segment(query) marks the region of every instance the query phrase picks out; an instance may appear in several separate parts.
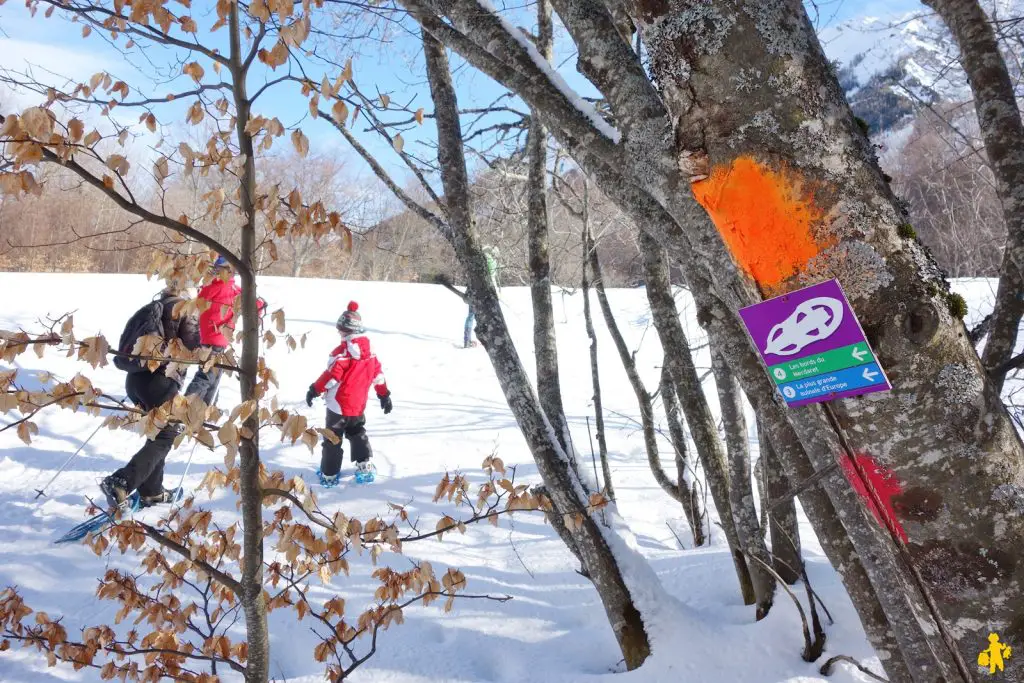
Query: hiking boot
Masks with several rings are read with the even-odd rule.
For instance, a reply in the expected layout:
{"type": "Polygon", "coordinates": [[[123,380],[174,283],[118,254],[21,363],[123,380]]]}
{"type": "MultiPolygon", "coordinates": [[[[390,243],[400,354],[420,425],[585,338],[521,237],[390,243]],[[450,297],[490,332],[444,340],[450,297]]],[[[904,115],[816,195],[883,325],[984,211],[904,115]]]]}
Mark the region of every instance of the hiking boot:
{"type": "Polygon", "coordinates": [[[106,498],[107,503],[110,508],[120,508],[128,498],[130,494],[126,480],[122,477],[118,475],[110,475],[103,480],[100,485],[101,491],[106,498]]]}
{"type": "Polygon", "coordinates": [[[324,475],[321,470],[318,469],[316,473],[319,480],[320,484],[326,488],[331,488],[337,486],[340,481],[340,472],[334,475],[324,475]]]}
{"type": "Polygon", "coordinates": [[[163,489],[160,493],[149,496],[140,496],[140,508],[145,508],[161,504],[165,504],[172,503],[180,497],[180,489],[163,489]]]}

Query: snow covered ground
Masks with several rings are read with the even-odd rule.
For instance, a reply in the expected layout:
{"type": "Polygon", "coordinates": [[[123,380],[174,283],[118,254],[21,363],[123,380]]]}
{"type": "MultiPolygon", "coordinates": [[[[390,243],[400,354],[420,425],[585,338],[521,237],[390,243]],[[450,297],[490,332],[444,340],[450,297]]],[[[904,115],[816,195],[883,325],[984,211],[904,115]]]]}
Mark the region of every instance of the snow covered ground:
{"type": "MultiPolygon", "coordinates": [[[[540,516],[528,514],[469,529],[466,535],[408,545],[406,555],[464,571],[470,592],[513,595],[511,602],[462,601],[447,616],[438,607],[407,609],[405,624],[381,633],[377,655],[352,678],[358,682],[558,682],[636,681],[743,682],[869,680],[842,664],[828,680],[816,671],[826,657],[846,653],[880,670],[849,601],[805,521],[801,527],[809,576],[833,616],[825,656],[815,664],[802,662],[800,623],[794,604],[781,590],[771,615],[759,624],[741,601],[731,561],[717,526],[711,547],[692,549],[680,507],[660,491],[648,469],[631,389],[601,321],[597,321],[612,473],[621,511],[639,548],[673,599],[657,612],[653,656],[641,670],[622,675],[617,646],[594,590],[575,570],[571,556],[540,516]]],[[[443,473],[458,469],[481,480],[480,463],[494,451],[517,470],[517,481],[537,481],[536,469],[506,405],[483,348],[460,349],[465,307],[440,286],[265,278],[259,289],[274,309],[284,307],[290,334],[309,333],[306,349],[291,353],[280,343],[267,354],[280,382],[282,403],[322,424],[323,402],[305,407],[304,391],[321,370],[336,339],[333,322],[350,300],[357,300],[375,350],[383,363],[396,408],[386,417],[372,399],[366,413],[379,476],[375,485],[323,491],[320,505],[362,518],[384,512],[388,501],[409,505],[430,526],[446,509],[429,501],[443,473]]],[[[98,496],[97,481],[126,461],[140,444],[137,435],[102,430],[38,501],[33,494],[98,425],[99,419],[54,409],[38,417],[39,434],[28,448],[11,431],[0,433],[0,585],[16,585],[33,608],[64,616],[66,628],[113,620],[114,604],[95,599],[96,580],[107,566],[133,567],[132,556],[96,556],[82,545],[53,546],[52,539],[83,518],[85,496],[98,496]]],[[[9,293],[0,312],[0,328],[38,330],[40,319],[74,311],[78,336],[100,332],[116,340],[127,317],[159,288],[141,276],[0,274],[0,290],[9,293]]],[[[564,398],[576,449],[589,458],[587,415],[592,415],[590,374],[580,294],[554,294],[564,398]]],[[[278,680],[311,683],[322,680],[322,667],[313,661],[309,626],[283,614],[272,617],[273,671],[278,680]]],[[[610,292],[619,322],[651,390],[655,387],[662,355],[648,316],[643,289],[610,292]]],[[[48,667],[36,653],[16,648],[0,655],[0,682],[99,681],[98,672],[48,667]]],[[[82,370],[110,394],[123,395],[123,375],[112,366],[96,371],[50,352],[42,361],[33,354],[19,356],[22,383],[43,369],[67,379],[82,370]]],[[[304,445],[283,445],[265,437],[263,456],[269,467],[313,481],[318,459],[304,445]]],[[[528,289],[504,289],[505,313],[527,367],[533,369],[528,289]]],[[[354,606],[373,603],[368,559],[360,559],[330,588],[354,606]]],[[[956,284],[972,304],[972,317],[991,306],[992,286],[984,280],[956,284]]],[[[223,453],[197,449],[184,485],[195,486],[208,468],[222,463],[223,453]]],[[[167,486],[181,478],[191,446],[172,453],[167,464],[167,486]]],[[[688,296],[678,295],[692,342],[702,341],[688,296]]],[[[234,498],[223,493],[208,504],[226,515],[234,514],[234,498]]],[[[220,405],[235,405],[239,395],[235,381],[223,384],[220,405]]],[[[706,352],[699,353],[697,365],[709,366],[706,352]]],[[[666,443],[666,466],[674,470],[666,443]]]]}

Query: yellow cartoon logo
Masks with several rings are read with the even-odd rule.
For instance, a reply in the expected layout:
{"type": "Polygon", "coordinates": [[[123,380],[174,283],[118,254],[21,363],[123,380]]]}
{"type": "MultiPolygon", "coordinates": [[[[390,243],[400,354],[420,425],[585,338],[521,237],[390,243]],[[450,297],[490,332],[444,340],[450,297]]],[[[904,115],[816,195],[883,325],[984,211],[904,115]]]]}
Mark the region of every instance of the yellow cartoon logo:
{"type": "Polygon", "coordinates": [[[998,671],[1002,672],[1004,669],[1004,662],[1011,657],[1012,651],[1010,646],[1004,644],[999,641],[999,635],[995,633],[990,633],[988,637],[990,645],[978,654],[978,665],[982,667],[988,667],[989,674],[994,674],[998,671]]]}

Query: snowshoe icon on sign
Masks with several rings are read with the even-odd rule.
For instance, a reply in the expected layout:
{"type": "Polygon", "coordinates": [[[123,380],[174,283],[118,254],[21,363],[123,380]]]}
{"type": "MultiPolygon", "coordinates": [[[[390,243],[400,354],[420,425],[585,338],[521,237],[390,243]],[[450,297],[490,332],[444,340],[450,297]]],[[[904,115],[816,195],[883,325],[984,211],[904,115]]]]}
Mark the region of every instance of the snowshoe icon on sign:
{"type": "Polygon", "coordinates": [[[830,297],[816,297],[800,304],[787,319],[771,328],[766,341],[765,352],[781,356],[790,356],[798,353],[812,343],[826,339],[838,330],[843,320],[844,308],[841,301],[830,297]]]}

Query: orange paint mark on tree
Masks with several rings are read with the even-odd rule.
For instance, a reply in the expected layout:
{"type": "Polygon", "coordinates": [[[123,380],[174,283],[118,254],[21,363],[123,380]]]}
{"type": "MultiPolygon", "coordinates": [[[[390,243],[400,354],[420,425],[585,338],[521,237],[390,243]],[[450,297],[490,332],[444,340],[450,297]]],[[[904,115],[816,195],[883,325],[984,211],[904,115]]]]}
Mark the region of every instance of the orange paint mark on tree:
{"type": "Polygon", "coordinates": [[[813,227],[823,215],[799,177],[791,173],[774,171],[749,157],[739,157],[728,165],[715,168],[709,178],[693,183],[692,188],[696,199],[709,214],[737,263],[762,287],[771,289],[801,271],[809,260],[816,256],[822,248],[813,236],[813,227]]]}

